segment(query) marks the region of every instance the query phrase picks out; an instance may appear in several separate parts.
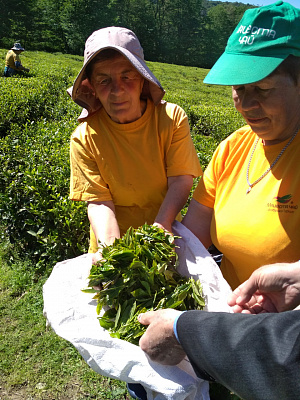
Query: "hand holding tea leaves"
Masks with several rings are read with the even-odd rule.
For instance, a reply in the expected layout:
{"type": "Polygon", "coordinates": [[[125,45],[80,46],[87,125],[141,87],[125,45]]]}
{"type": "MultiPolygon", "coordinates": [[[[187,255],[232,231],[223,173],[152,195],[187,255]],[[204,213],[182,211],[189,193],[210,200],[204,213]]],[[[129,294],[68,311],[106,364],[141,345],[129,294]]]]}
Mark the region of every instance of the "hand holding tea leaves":
{"type": "Polygon", "coordinates": [[[99,317],[100,325],[109,331],[111,336],[137,344],[140,337],[147,329],[138,322],[137,316],[145,311],[169,308],[181,310],[196,309],[202,309],[204,305],[201,285],[199,281],[181,276],[176,270],[177,258],[175,247],[174,237],[158,227],[145,224],[137,229],[129,228],[122,238],[118,239],[110,246],[102,246],[102,259],[92,266],[89,277],[88,289],[82,291],[89,293],[97,293],[94,297],[97,301],[97,313],[100,314],[102,307],[109,307],[103,316],[99,317]],[[101,290],[92,289],[101,286],[101,290]]]}

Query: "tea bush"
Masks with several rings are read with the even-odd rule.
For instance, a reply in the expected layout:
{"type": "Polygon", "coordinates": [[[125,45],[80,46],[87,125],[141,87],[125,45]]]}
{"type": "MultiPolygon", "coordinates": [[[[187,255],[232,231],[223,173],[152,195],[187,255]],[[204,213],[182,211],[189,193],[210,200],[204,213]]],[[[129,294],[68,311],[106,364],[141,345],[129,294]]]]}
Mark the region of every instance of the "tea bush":
{"type": "Polygon", "coordinates": [[[79,68],[75,60],[76,68],[72,69],[72,62],[66,64],[67,56],[63,58],[65,65],[62,69],[62,55],[53,55],[44,53],[34,54],[40,62],[33,68],[27,60],[22,63],[31,68],[30,73],[10,78],[0,78],[1,97],[0,138],[0,209],[2,220],[3,231],[7,235],[15,250],[32,259],[37,270],[42,270],[60,260],[73,257],[87,250],[88,227],[85,204],[72,202],[68,199],[69,183],[69,137],[76,124],[76,116],[79,112],[79,107],[69,99],[66,89],[72,82],[79,68]]]}
{"type": "MultiPolygon", "coordinates": [[[[85,202],[71,202],[68,197],[70,168],[69,163],[69,138],[76,125],[80,108],[72,102],[66,92],[66,88],[71,85],[82,65],[82,57],[38,52],[25,52],[22,56],[22,63],[30,68],[30,73],[11,78],[0,77],[0,88],[2,95],[0,100],[0,205],[2,238],[7,235],[15,251],[32,260],[33,269],[42,272],[48,267],[52,268],[56,262],[76,256],[87,251],[89,230],[85,202]]],[[[190,121],[192,135],[201,164],[205,168],[219,142],[234,130],[243,124],[241,117],[234,109],[230,97],[230,88],[203,85],[202,81],[208,70],[157,63],[149,63],[150,67],[160,80],[166,91],[165,99],[178,104],[184,108],[190,121]]],[[[0,50],[0,55],[5,56],[5,50],[0,50]]]]}
{"type": "Polygon", "coordinates": [[[37,122],[20,127],[15,125],[11,134],[2,139],[0,152],[1,164],[0,184],[1,188],[0,203],[2,219],[11,243],[25,255],[33,259],[36,264],[36,268],[42,268],[46,265],[54,263],[62,259],[71,258],[87,250],[87,234],[88,230],[85,204],[68,200],[69,166],[69,148],[68,141],[72,127],[69,122],[47,122],[42,120],[37,122]]]}
{"type": "Polygon", "coordinates": [[[0,92],[1,90],[0,105],[1,114],[0,123],[0,137],[4,137],[10,130],[12,124],[16,124],[20,126],[28,122],[35,121],[41,118],[51,121],[63,118],[69,112],[70,103],[67,98],[66,88],[72,83],[70,77],[75,74],[69,66],[57,69],[57,63],[53,64],[53,60],[47,56],[48,63],[39,63],[38,68],[34,67],[32,72],[28,74],[24,73],[10,78],[1,77],[0,82],[0,92]]]}

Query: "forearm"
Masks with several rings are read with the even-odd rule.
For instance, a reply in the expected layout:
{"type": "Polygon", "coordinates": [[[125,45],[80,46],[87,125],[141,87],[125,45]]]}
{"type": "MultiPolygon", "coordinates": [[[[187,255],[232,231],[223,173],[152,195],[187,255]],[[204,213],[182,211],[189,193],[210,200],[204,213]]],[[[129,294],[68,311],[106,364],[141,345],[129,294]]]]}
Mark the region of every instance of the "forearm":
{"type": "Polygon", "coordinates": [[[88,216],[97,241],[107,245],[111,245],[115,239],[120,237],[120,230],[116,218],[114,205],[112,201],[108,201],[104,202],[88,202],[88,216]]]}
{"type": "Polygon", "coordinates": [[[21,64],[21,63],[20,61],[16,61],[15,64],[15,69],[19,71],[27,69],[21,64]]]}
{"type": "Polygon", "coordinates": [[[165,197],[163,202],[155,219],[155,223],[165,228],[166,230],[171,231],[171,227],[173,222],[178,214],[186,203],[191,189],[193,184],[193,177],[190,175],[181,175],[183,176],[168,177],[168,190],[165,197]]]}
{"type": "Polygon", "coordinates": [[[267,399],[271,400],[300,398],[300,390],[299,373],[300,361],[299,357],[300,351],[300,311],[292,311],[279,314],[266,314],[254,315],[218,313],[198,311],[188,311],[179,317],[177,325],[177,331],[181,345],[188,356],[198,376],[205,379],[211,377],[231,390],[244,399],[255,400],[267,399]]]}
{"type": "Polygon", "coordinates": [[[210,233],[210,229],[213,213],[213,209],[203,205],[197,202],[196,200],[192,199],[188,208],[188,210],[182,222],[201,242],[207,249],[212,243],[210,233]]]}

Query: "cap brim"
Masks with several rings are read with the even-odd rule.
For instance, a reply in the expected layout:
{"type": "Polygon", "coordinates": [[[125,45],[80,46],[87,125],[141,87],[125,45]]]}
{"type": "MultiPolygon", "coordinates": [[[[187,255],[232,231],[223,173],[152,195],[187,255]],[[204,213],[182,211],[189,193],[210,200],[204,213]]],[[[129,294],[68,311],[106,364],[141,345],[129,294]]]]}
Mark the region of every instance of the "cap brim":
{"type": "Polygon", "coordinates": [[[280,57],[269,57],[240,54],[226,53],[225,51],[217,61],[205,78],[203,82],[207,84],[226,85],[242,85],[257,82],[265,78],[273,72],[287,57],[287,55],[280,57]]]}

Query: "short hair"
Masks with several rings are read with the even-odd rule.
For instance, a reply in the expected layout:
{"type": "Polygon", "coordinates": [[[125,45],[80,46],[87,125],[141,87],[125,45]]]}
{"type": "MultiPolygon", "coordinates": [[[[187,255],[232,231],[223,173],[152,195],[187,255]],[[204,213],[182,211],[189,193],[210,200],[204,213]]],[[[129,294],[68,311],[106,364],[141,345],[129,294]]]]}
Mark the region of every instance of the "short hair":
{"type": "Polygon", "coordinates": [[[111,60],[119,56],[123,56],[121,53],[114,49],[108,48],[109,49],[105,49],[98,53],[92,60],[92,61],[87,64],[85,71],[86,77],[87,77],[90,82],[91,80],[91,78],[94,64],[98,62],[104,61],[111,60]]]}
{"type": "Polygon", "coordinates": [[[289,55],[275,70],[272,74],[281,73],[283,73],[289,75],[292,79],[294,81],[295,85],[297,85],[300,79],[300,57],[295,56],[293,55],[289,55]]]}

